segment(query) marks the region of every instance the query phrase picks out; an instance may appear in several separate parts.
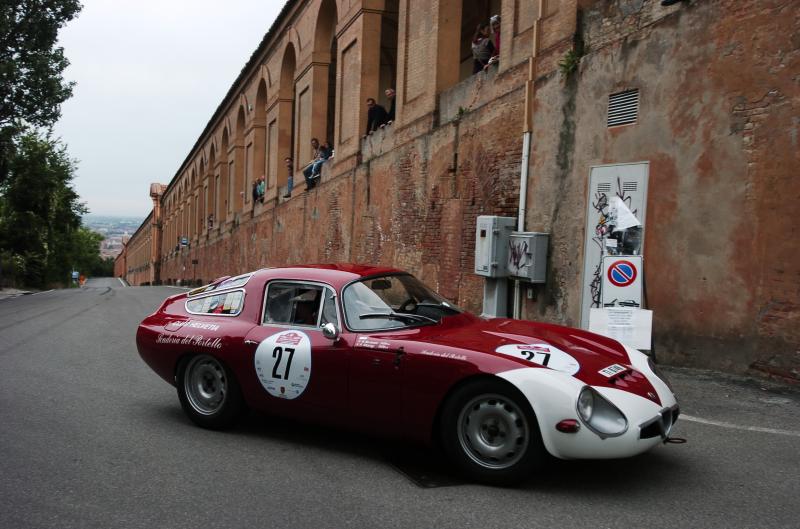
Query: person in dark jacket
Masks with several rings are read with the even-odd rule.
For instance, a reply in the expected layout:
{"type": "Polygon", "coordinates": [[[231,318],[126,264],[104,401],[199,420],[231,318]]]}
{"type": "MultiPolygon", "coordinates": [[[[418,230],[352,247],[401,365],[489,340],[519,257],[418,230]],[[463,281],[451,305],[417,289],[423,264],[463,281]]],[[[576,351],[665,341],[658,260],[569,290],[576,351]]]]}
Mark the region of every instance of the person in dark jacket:
{"type": "Polygon", "coordinates": [[[377,104],[374,98],[367,98],[366,102],[368,109],[368,121],[365,136],[370,134],[388,122],[388,114],[386,110],[383,106],[377,104]]]}

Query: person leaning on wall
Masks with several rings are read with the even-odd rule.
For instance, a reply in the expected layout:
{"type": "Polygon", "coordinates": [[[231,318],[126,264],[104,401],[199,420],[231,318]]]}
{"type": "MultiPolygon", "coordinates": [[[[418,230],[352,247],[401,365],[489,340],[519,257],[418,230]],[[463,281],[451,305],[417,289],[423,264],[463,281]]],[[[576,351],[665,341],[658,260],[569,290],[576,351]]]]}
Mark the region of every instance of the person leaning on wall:
{"type": "Polygon", "coordinates": [[[388,114],[385,108],[377,103],[375,99],[370,97],[366,99],[366,101],[368,112],[367,116],[368,120],[366,132],[364,136],[365,137],[372,133],[383,125],[387,124],[388,118],[388,114]]]}

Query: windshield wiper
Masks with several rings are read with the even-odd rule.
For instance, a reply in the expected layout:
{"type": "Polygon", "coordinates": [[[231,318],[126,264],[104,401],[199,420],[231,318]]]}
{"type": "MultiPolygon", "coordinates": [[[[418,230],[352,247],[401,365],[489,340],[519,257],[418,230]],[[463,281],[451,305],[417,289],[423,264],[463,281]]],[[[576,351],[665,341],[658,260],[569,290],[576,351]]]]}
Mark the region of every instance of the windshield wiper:
{"type": "Polygon", "coordinates": [[[412,322],[426,322],[439,323],[434,319],[426,316],[407,313],[388,312],[390,313],[369,313],[360,315],[359,318],[364,319],[384,318],[412,322]]]}
{"type": "Polygon", "coordinates": [[[452,307],[446,304],[442,303],[422,302],[418,302],[415,306],[430,307],[444,310],[449,311],[455,314],[459,314],[460,312],[459,310],[452,307]]]}

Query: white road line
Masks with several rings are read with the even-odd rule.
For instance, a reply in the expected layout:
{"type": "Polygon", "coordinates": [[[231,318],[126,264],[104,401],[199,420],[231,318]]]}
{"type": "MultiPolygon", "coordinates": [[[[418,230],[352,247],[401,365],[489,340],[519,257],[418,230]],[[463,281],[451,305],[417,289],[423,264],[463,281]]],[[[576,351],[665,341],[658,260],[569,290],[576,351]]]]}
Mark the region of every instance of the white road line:
{"type": "Polygon", "coordinates": [[[800,437],[800,432],[787,430],[749,426],[745,426],[719,421],[709,420],[681,414],[678,419],[687,421],[733,429],[766,433],[785,435],[796,437],[800,437]]]}
{"type": "Polygon", "coordinates": [[[171,288],[183,290],[190,290],[190,287],[186,287],[169,285],[159,285],[167,288],[171,288]]]}
{"type": "Polygon", "coordinates": [[[117,278],[120,282],[123,287],[127,287],[128,286],[123,280],[121,277],[117,277],[117,278]]]}

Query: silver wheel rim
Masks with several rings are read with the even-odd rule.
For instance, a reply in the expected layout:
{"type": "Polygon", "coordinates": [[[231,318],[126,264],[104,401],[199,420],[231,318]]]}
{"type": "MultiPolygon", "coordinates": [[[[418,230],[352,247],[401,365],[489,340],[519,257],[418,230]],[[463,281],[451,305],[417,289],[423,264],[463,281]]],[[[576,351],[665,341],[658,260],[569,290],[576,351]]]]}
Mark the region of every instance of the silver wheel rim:
{"type": "Polygon", "coordinates": [[[192,358],[187,366],[184,377],[184,387],[187,398],[193,409],[203,415],[211,415],[219,411],[224,405],[228,391],[226,374],[220,362],[208,355],[202,355],[192,358]]]}
{"type": "Polygon", "coordinates": [[[525,455],[529,442],[529,427],[524,414],[512,400],[499,394],[485,394],[474,398],[465,405],[459,415],[457,424],[459,441],[465,453],[477,464],[488,469],[499,470],[509,468],[518,462],[525,455]]]}

